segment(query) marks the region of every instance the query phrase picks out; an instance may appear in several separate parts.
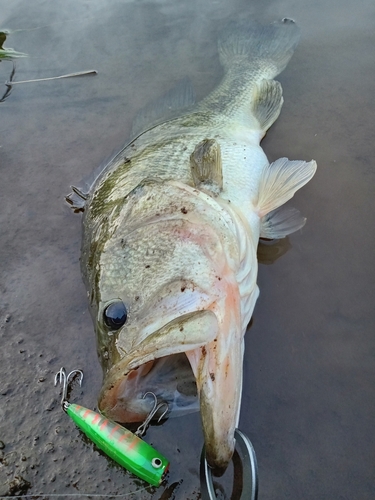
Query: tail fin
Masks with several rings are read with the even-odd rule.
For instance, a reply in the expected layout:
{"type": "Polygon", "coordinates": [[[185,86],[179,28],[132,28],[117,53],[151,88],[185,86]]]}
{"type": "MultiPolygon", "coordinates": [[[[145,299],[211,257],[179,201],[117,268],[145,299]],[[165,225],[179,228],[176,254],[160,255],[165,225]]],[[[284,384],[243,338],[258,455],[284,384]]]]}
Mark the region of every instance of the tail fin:
{"type": "Polygon", "coordinates": [[[230,23],[224,31],[219,41],[219,51],[221,63],[226,71],[238,60],[247,60],[252,63],[261,61],[266,63],[267,71],[267,78],[273,78],[284,69],[292,56],[300,37],[300,30],[293,20],[285,18],[270,25],[266,26],[261,25],[255,22],[230,23]]]}

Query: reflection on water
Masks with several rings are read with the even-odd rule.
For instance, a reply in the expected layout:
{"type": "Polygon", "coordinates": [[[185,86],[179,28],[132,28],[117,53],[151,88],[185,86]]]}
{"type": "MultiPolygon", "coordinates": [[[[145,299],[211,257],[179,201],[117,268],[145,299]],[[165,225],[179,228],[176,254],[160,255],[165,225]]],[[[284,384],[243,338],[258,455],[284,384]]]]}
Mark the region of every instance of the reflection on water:
{"type": "Polygon", "coordinates": [[[258,262],[261,264],[269,265],[274,263],[278,259],[284,255],[291,247],[291,246],[288,236],[280,240],[268,240],[260,239],[257,252],[258,262]]]}
{"type": "MultiPolygon", "coordinates": [[[[9,492],[10,482],[18,476],[13,492],[30,482],[30,493],[95,493],[103,496],[121,494],[144,488],[143,484],[103,458],[81,439],[78,430],[60,411],[52,380],[61,365],[84,368],[85,382],[76,400],[94,409],[101,382],[101,371],[96,357],[94,336],[79,268],[80,216],[73,216],[62,200],[70,189],[124,143],[137,111],[188,75],[200,99],[212,89],[222,75],[216,49],[216,38],[228,18],[247,15],[266,22],[287,16],[296,19],[302,29],[302,42],[285,72],[278,78],[283,85],[285,102],[282,114],[262,144],[271,161],[282,156],[318,160],[318,173],[291,203],[307,218],[306,227],[283,242],[262,243],[259,249],[261,262],[259,277],[260,296],[247,337],[241,427],[252,439],[259,459],[260,499],[374,498],[373,466],[375,445],[373,436],[375,351],[373,302],[374,234],[371,214],[374,208],[373,123],[372,110],[374,70],[373,59],[375,5],[370,0],[317,3],[267,0],[260,2],[214,0],[205,2],[144,1],[36,2],[0,0],[2,16],[0,31],[12,31],[5,43],[30,56],[17,60],[16,81],[43,78],[94,68],[99,72],[96,77],[21,85],[0,105],[1,219],[0,333],[2,338],[1,437],[4,444],[0,474],[1,495],[9,492]]],[[[202,439],[198,414],[171,420],[148,431],[147,439],[170,458],[171,467],[167,482],[158,490],[146,487],[136,498],[199,499],[198,464],[202,439]]],[[[13,63],[0,62],[0,83],[8,80],[13,63]]]]}

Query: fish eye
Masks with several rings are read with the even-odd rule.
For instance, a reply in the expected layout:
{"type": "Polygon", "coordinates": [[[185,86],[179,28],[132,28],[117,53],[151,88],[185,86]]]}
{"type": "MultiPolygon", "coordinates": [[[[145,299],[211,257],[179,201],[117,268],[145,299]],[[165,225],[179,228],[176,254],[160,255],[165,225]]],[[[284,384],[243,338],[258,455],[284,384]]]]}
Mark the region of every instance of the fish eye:
{"type": "Polygon", "coordinates": [[[119,300],[109,304],[105,309],[103,313],[103,318],[106,325],[112,330],[117,330],[122,327],[125,323],[127,318],[127,312],[126,308],[124,304],[121,300],[119,300]]]}

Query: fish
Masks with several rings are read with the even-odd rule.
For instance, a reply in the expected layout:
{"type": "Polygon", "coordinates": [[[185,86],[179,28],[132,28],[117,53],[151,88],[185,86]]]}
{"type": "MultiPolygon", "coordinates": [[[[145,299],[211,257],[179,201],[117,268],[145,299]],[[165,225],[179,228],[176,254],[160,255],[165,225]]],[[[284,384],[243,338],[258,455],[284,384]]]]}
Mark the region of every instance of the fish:
{"type": "Polygon", "coordinates": [[[192,88],[186,80],[165,95],[162,100],[143,109],[135,121],[133,137],[107,164],[90,184],[74,189],[67,199],[75,211],[83,212],[83,228],[81,266],[96,334],[98,354],[103,368],[103,383],[98,402],[99,410],[109,418],[124,424],[140,421],[150,412],[150,401],[142,396],[149,390],[169,404],[169,416],[175,416],[200,410],[207,462],[214,470],[226,470],[235,449],[235,430],[238,426],[242,393],[244,337],[259,294],[257,283],[257,247],[260,238],[280,239],[302,227],[306,221],[296,209],[282,206],[312,178],[316,170],[316,163],[282,158],[270,163],[259,143],[278,117],[283,103],[281,83],[273,79],[287,66],[300,38],[299,28],[293,20],[285,18],[267,26],[253,21],[229,23],[218,39],[218,51],[224,75],[216,88],[196,104],[192,88]]]}

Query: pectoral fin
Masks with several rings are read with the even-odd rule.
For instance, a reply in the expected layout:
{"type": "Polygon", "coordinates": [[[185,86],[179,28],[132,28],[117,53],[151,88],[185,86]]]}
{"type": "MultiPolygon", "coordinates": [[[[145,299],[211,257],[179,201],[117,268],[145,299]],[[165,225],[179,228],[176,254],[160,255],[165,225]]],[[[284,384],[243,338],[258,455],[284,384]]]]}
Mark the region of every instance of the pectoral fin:
{"type": "Polygon", "coordinates": [[[190,157],[191,172],[193,177],[194,183],[197,188],[202,188],[209,191],[213,194],[217,195],[223,189],[223,182],[222,163],[220,146],[216,140],[212,139],[203,139],[195,148],[190,157]]]}
{"type": "Polygon", "coordinates": [[[259,189],[259,197],[255,204],[259,216],[263,217],[270,212],[276,209],[292,198],[296,191],[305,185],[314,175],[317,167],[315,160],[309,162],[299,161],[291,161],[286,158],[280,158],[263,169],[262,175],[260,180],[259,189]]]}

